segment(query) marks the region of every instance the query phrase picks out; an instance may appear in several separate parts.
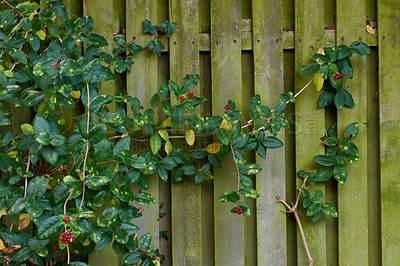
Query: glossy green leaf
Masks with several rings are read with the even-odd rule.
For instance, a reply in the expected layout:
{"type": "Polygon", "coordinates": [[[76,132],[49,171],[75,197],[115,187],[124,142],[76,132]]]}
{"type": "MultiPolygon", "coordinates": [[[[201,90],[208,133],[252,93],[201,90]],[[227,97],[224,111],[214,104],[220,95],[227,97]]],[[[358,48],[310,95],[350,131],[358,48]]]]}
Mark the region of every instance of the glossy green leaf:
{"type": "Polygon", "coordinates": [[[219,202],[231,202],[236,203],[240,198],[239,194],[235,191],[231,191],[233,190],[229,191],[226,191],[221,194],[218,199],[219,202]]]}

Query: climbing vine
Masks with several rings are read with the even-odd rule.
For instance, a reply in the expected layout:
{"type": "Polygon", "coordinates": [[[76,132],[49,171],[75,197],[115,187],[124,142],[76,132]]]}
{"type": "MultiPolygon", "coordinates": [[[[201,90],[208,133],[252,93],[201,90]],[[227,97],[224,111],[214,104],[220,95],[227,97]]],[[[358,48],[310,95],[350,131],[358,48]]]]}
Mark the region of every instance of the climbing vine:
{"type": "MultiPolygon", "coordinates": [[[[143,25],[144,31],[154,37],[149,43],[142,43],[134,37],[124,38],[115,36],[111,45],[103,36],[93,33],[94,21],[90,16],[69,17],[61,0],[47,1],[48,9],[41,9],[37,3],[2,0],[2,4],[9,8],[0,11],[0,125],[2,129],[0,136],[0,168],[2,175],[0,186],[0,215],[7,218],[8,222],[0,225],[0,263],[17,265],[28,262],[39,265],[66,262],[71,265],[87,265],[83,262],[86,255],[94,251],[103,249],[110,244],[126,265],[159,265],[163,260],[162,253],[149,247],[153,236],[149,233],[140,233],[134,219],[142,216],[142,209],[138,206],[156,204],[153,196],[146,192],[149,188],[146,176],[157,174],[165,183],[174,169],[173,180],[179,183],[191,178],[197,183],[213,179],[213,168],[222,168],[221,158],[232,155],[238,172],[231,189],[221,194],[217,201],[232,203],[231,213],[249,216],[251,211],[244,198],[256,199],[260,194],[254,189],[250,176],[260,173],[261,167],[247,161],[243,152],[255,150],[260,157],[265,158],[267,150],[279,148],[284,144],[276,137],[280,130],[290,126],[284,115],[287,104],[295,102],[296,97],[314,81],[318,90],[323,89],[318,106],[324,107],[332,103],[340,110],[344,106],[353,107],[354,102],[350,93],[343,88],[342,77],[352,78],[353,70],[349,58],[352,54],[365,55],[370,52],[369,46],[361,42],[322,49],[312,57],[316,62],[302,68],[300,75],[314,75],[313,79],[296,95],[291,92],[279,96],[273,110],[261,104],[260,95],[255,95],[250,102],[250,120],[245,119],[233,100],[227,102],[223,116],[201,117],[190,112],[207,100],[193,93],[199,81],[198,74],[188,74],[178,83],[171,81],[165,82],[151,98],[150,106],[124,91],[119,91],[114,95],[100,93],[101,83],[115,79],[115,74],[132,70],[134,56],[144,50],[151,50],[159,56],[164,48],[159,38],[165,36],[169,39],[177,25],[166,20],[158,26],[145,19],[143,25]],[[17,124],[16,113],[33,112],[32,120],[17,124]],[[185,140],[191,151],[173,147],[172,142],[175,138],[185,140]],[[204,142],[208,136],[214,136],[214,142],[207,144],[204,149],[196,149],[194,143],[200,140],[204,142]],[[158,125],[155,121],[155,114],[160,108],[167,118],[158,125]],[[148,152],[133,150],[134,143],[148,143],[148,152]],[[72,124],[65,119],[82,106],[83,114],[75,116],[72,124]],[[111,53],[105,52],[102,47],[114,46],[111,53]]],[[[294,213],[301,229],[301,225],[297,210],[299,204],[307,209],[307,215],[316,221],[324,214],[335,217],[338,213],[332,204],[323,202],[322,192],[308,187],[335,177],[341,185],[346,181],[347,175],[344,165],[358,160],[358,150],[352,141],[358,131],[357,123],[347,126],[343,141],[338,137],[335,123],[322,139],[327,152],[314,158],[322,169],[302,170],[297,173],[304,181],[299,191],[296,203],[292,207],[278,196],[278,200],[294,213]]]]}

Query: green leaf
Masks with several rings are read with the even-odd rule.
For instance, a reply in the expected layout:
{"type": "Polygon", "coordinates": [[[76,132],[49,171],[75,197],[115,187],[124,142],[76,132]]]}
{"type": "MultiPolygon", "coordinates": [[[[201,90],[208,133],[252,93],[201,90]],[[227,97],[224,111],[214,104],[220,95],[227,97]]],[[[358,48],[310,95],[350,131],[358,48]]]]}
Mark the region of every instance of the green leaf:
{"type": "Polygon", "coordinates": [[[64,19],[68,19],[68,13],[65,8],[61,1],[53,1],[51,4],[51,5],[53,9],[55,14],[60,17],[64,19]]]}
{"type": "Polygon", "coordinates": [[[26,247],[17,252],[13,258],[13,261],[16,262],[23,262],[28,259],[28,258],[32,256],[33,252],[33,251],[30,247],[26,247]]]}
{"type": "Polygon", "coordinates": [[[338,61],[338,65],[341,73],[351,79],[353,78],[353,69],[351,61],[347,58],[345,58],[338,61]]]}
{"type": "Polygon", "coordinates": [[[144,258],[145,258],[145,254],[141,251],[134,251],[136,252],[129,253],[125,253],[122,257],[121,259],[124,264],[129,265],[134,265],[138,263],[144,258]]]}
{"type": "Polygon", "coordinates": [[[230,141],[230,136],[228,131],[222,128],[219,128],[217,132],[217,136],[221,142],[225,145],[229,145],[230,141]]]}
{"type": "Polygon", "coordinates": [[[103,176],[99,176],[87,175],[85,179],[86,185],[88,188],[96,190],[99,189],[110,181],[112,179],[111,175],[110,177],[103,176]]]}
{"type": "Polygon", "coordinates": [[[352,53],[348,46],[344,45],[341,45],[337,47],[337,58],[338,60],[347,59],[347,57],[351,56],[352,54],[352,53]]]}
{"type": "Polygon", "coordinates": [[[345,138],[353,139],[358,133],[359,131],[359,126],[357,122],[356,122],[354,123],[353,123],[347,126],[347,127],[344,134],[345,138]]]}
{"type": "Polygon", "coordinates": [[[240,172],[244,174],[251,175],[255,175],[259,173],[262,170],[260,166],[254,163],[247,163],[242,167],[240,168],[240,172]]]}
{"type": "Polygon", "coordinates": [[[261,104],[261,100],[260,95],[256,94],[257,95],[254,95],[250,101],[249,109],[251,110],[255,110],[255,108],[261,104]]]}
{"type": "Polygon", "coordinates": [[[59,155],[58,151],[55,147],[47,146],[43,146],[41,150],[42,155],[45,160],[49,163],[53,165],[56,163],[59,157],[59,155]]]}
{"type": "Polygon", "coordinates": [[[53,216],[49,218],[43,221],[43,222],[39,227],[37,231],[37,237],[40,239],[47,239],[52,238],[58,235],[62,228],[61,223],[60,225],[60,220],[59,216],[53,216]]]}
{"type": "Polygon", "coordinates": [[[142,204],[146,205],[150,205],[155,204],[155,199],[150,194],[143,192],[139,193],[141,194],[135,196],[134,200],[142,204]]]}
{"type": "Polygon", "coordinates": [[[102,250],[108,246],[112,241],[113,232],[106,232],[102,234],[102,238],[101,238],[100,242],[97,243],[94,248],[96,251],[101,250],[102,250]]]}
{"type": "Polygon", "coordinates": [[[150,146],[153,154],[157,154],[161,147],[162,142],[161,137],[157,131],[155,134],[150,137],[150,146]]]}
{"type": "Polygon", "coordinates": [[[156,41],[158,42],[150,41],[149,45],[149,49],[153,50],[153,52],[159,56],[161,56],[161,50],[165,48],[164,47],[160,40],[156,41]]]}
{"type": "Polygon", "coordinates": [[[47,189],[48,183],[45,177],[43,176],[37,176],[30,181],[29,181],[27,189],[27,196],[30,197],[40,198],[43,196],[47,189]]]}
{"type": "Polygon", "coordinates": [[[253,186],[252,180],[250,178],[245,175],[240,173],[239,178],[240,176],[240,182],[242,185],[243,186],[247,188],[252,188],[253,186]]]}
{"type": "Polygon", "coordinates": [[[152,25],[152,24],[149,20],[145,19],[147,20],[144,20],[143,24],[144,28],[144,32],[146,33],[155,34],[159,29],[156,25],[152,25]]]}
{"type": "Polygon", "coordinates": [[[302,206],[303,204],[303,208],[306,208],[312,203],[310,199],[308,198],[304,198],[303,201],[302,206]]]}
{"type": "Polygon", "coordinates": [[[319,70],[320,66],[318,63],[313,63],[306,66],[302,66],[300,67],[301,71],[300,70],[300,75],[304,76],[309,75],[313,75],[319,70]]]}
{"type": "Polygon", "coordinates": [[[341,110],[345,104],[346,100],[346,97],[343,91],[342,90],[338,91],[335,95],[334,100],[335,105],[338,110],[341,110]]]}
{"type": "Polygon", "coordinates": [[[315,178],[315,181],[319,182],[323,182],[328,180],[332,177],[333,173],[333,168],[331,167],[323,167],[323,168],[319,170],[315,178]]]}
{"type": "Polygon", "coordinates": [[[321,203],[321,208],[322,212],[323,212],[327,215],[333,217],[337,217],[338,215],[338,214],[335,208],[332,204],[328,203],[323,203],[322,205],[321,203]]]}
{"type": "Polygon", "coordinates": [[[371,50],[371,49],[368,45],[364,43],[359,41],[356,41],[350,44],[350,50],[351,50],[353,54],[362,55],[366,55],[370,54],[371,50]]]}
{"type": "Polygon", "coordinates": [[[313,216],[312,215],[312,220],[315,222],[319,220],[321,217],[321,212],[318,213],[313,216]]]}
{"type": "Polygon", "coordinates": [[[90,62],[82,69],[82,73],[84,81],[88,83],[94,83],[99,81],[101,73],[101,63],[99,59],[97,58],[95,59],[94,59],[90,62]]]}
{"type": "Polygon", "coordinates": [[[31,12],[36,10],[40,8],[40,5],[34,2],[23,2],[25,3],[21,3],[16,6],[16,8],[24,11],[31,12]]]}
{"type": "Polygon", "coordinates": [[[246,188],[241,188],[239,191],[239,193],[243,195],[243,196],[247,198],[254,199],[258,198],[260,196],[258,192],[256,192],[258,191],[252,188],[244,187],[246,188]]]}
{"type": "Polygon", "coordinates": [[[275,149],[283,146],[283,142],[277,138],[276,137],[268,136],[262,141],[262,145],[266,148],[271,149],[275,149]]]}
{"type": "Polygon", "coordinates": [[[52,37],[54,37],[58,38],[60,35],[59,27],[57,23],[52,20],[48,20],[47,19],[46,24],[48,31],[52,37]]]}
{"type": "Polygon", "coordinates": [[[316,203],[312,203],[308,208],[307,212],[307,216],[313,216],[317,214],[321,211],[321,209],[320,205],[316,203]]]}
{"type": "Polygon", "coordinates": [[[229,190],[231,191],[226,191],[221,194],[218,199],[219,202],[231,202],[236,203],[240,198],[239,194],[235,191],[229,190]]]}
{"type": "Polygon", "coordinates": [[[330,155],[318,155],[315,157],[315,161],[321,165],[326,166],[333,166],[338,163],[337,162],[335,158],[336,157],[334,157],[330,155]]]}
{"type": "Polygon", "coordinates": [[[42,215],[45,206],[42,200],[33,198],[29,198],[26,200],[26,204],[25,208],[28,213],[34,218],[37,218],[42,215]]]}
{"type": "Polygon", "coordinates": [[[323,194],[321,190],[317,190],[310,194],[310,200],[315,203],[321,203],[323,200],[323,194]]]}
{"type": "Polygon", "coordinates": [[[165,20],[165,21],[161,23],[161,27],[164,29],[164,33],[165,32],[167,37],[168,37],[169,39],[172,34],[176,29],[176,24],[175,22],[171,23],[167,20],[165,20]]]}
{"type": "MultiPolygon", "coordinates": [[[[97,34],[91,33],[88,37],[91,42],[96,45],[100,47],[103,47],[108,46],[108,42],[107,42],[106,38],[105,38],[102,36],[97,34]]],[[[121,73],[120,71],[119,73],[121,73]]]]}
{"type": "Polygon", "coordinates": [[[329,91],[325,90],[320,96],[318,102],[318,107],[321,108],[325,107],[329,105],[333,102],[334,98],[334,93],[331,91],[329,91]]]}
{"type": "Polygon", "coordinates": [[[343,185],[345,182],[347,178],[347,172],[345,168],[342,166],[338,165],[334,167],[333,174],[333,175],[335,179],[339,182],[339,184],[343,185]]]}
{"type": "Polygon", "coordinates": [[[23,18],[22,18],[20,22],[20,24],[23,30],[27,32],[29,32],[31,29],[31,22],[29,18],[27,17],[23,18]]]}
{"type": "Polygon", "coordinates": [[[115,71],[119,73],[123,73],[126,69],[127,66],[125,61],[123,59],[115,57],[113,57],[112,60],[112,66],[114,67],[115,71]]]}
{"type": "Polygon", "coordinates": [[[81,17],[79,21],[80,23],[81,28],[84,34],[87,35],[93,30],[94,25],[94,21],[91,16],[87,16],[85,17],[81,17]]]}
{"type": "Polygon", "coordinates": [[[278,116],[284,113],[287,105],[287,102],[280,102],[274,107],[273,112],[274,112],[276,116],[278,116]]]}
{"type": "Polygon", "coordinates": [[[141,236],[139,240],[138,245],[139,249],[146,249],[150,245],[152,238],[150,231],[149,233],[147,233],[141,236]]]}
{"type": "Polygon", "coordinates": [[[11,208],[7,213],[7,215],[11,215],[18,214],[20,212],[25,208],[26,204],[26,198],[20,198],[16,200],[14,204],[11,208]]]}
{"type": "Polygon", "coordinates": [[[40,144],[44,145],[48,145],[50,143],[50,139],[49,139],[50,137],[48,133],[43,131],[44,132],[38,132],[40,133],[36,134],[35,140],[40,144]]]}
{"type": "Polygon", "coordinates": [[[345,106],[352,107],[354,107],[355,104],[351,94],[347,91],[348,90],[343,89],[342,90],[345,96],[345,106]]]}

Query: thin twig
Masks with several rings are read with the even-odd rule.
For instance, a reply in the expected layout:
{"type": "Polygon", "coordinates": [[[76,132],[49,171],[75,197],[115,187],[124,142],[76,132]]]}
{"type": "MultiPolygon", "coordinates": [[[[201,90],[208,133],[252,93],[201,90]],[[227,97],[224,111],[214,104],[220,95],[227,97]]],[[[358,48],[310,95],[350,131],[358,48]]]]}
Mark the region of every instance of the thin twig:
{"type": "Polygon", "coordinates": [[[14,10],[20,15],[24,18],[25,16],[21,13],[20,12],[20,11],[10,4],[9,4],[7,0],[3,0],[3,2],[4,2],[10,7],[14,10]]]}
{"type": "Polygon", "coordinates": [[[232,143],[230,143],[231,150],[233,157],[234,161],[237,171],[238,178],[237,183],[237,187],[238,185],[237,191],[239,191],[240,187],[240,171],[236,161],[236,156],[235,156],[233,148],[232,143]]]}
{"type": "MultiPolygon", "coordinates": [[[[87,139],[85,157],[84,156],[83,169],[83,186],[82,199],[79,208],[80,210],[82,206],[84,201],[85,193],[85,177],[86,172],[85,168],[86,168],[87,159],[89,148],[89,139],[87,139]]],[[[88,96],[87,103],[88,114],[87,121],[87,135],[89,135],[90,119],[90,95],[89,84],[87,84],[87,98],[88,96]]]]}
{"type": "MultiPolygon", "coordinates": [[[[27,195],[28,176],[27,178],[26,176],[25,181],[24,196],[25,199],[27,195]]],[[[26,171],[27,172],[29,171],[30,163],[30,158],[28,153],[28,159],[26,171]]]]}
{"type": "Polygon", "coordinates": [[[84,7],[85,17],[89,16],[88,15],[88,9],[87,0],[85,0],[84,5],[84,7]]]}
{"type": "Polygon", "coordinates": [[[293,213],[295,217],[298,226],[307,255],[308,256],[309,264],[311,266],[313,265],[313,259],[310,252],[303,229],[301,223],[300,217],[298,211],[298,206],[301,196],[301,189],[306,187],[305,186],[309,176],[307,175],[306,175],[301,186],[298,190],[298,193],[296,201],[292,208],[290,205],[286,203],[283,199],[278,196],[276,196],[277,202],[282,204],[287,208],[289,213],[293,213]]]}

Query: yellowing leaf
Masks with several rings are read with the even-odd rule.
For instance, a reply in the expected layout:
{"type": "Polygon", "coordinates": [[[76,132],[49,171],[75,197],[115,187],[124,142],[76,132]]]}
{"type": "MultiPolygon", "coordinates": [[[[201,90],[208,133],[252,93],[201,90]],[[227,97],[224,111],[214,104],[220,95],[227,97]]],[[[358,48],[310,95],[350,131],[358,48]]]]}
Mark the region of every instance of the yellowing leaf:
{"type": "Polygon", "coordinates": [[[166,130],[159,129],[161,130],[158,130],[159,135],[166,141],[169,141],[169,136],[168,132],[164,131],[166,130]]]}
{"type": "Polygon", "coordinates": [[[39,37],[41,40],[45,40],[46,36],[46,33],[42,30],[38,31],[36,33],[39,37]]]}
{"type": "Polygon", "coordinates": [[[6,70],[5,69],[4,74],[7,75],[5,76],[10,78],[14,76],[12,71],[10,70],[6,70]]]}
{"type": "Polygon", "coordinates": [[[169,117],[160,125],[160,129],[161,127],[162,129],[166,127],[168,127],[172,125],[171,118],[169,117]]]}
{"type": "Polygon", "coordinates": [[[221,124],[220,127],[228,131],[230,131],[232,127],[231,123],[225,119],[224,119],[221,124]]]}
{"type": "Polygon", "coordinates": [[[30,224],[31,220],[31,216],[27,213],[25,213],[20,215],[19,220],[18,230],[22,230],[27,227],[30,224]]]}
{"type": "Polygon", "coordinates": [[[168,156],[169,156],[170,152],[172,151],[173,147],[170,141],[167,141],[165,145],[165,150],[168,156]]]}
{"type": "Polygon", "coordinates": [[[366,25],[366,31],[370,34],[374,36],[375,36],[375,34],[374,30],[370,25],[366,25]]]}
{"type": "Polygon", "coordinates": [[[317,51],[317,54],[325,55],[324,50],[325,49],[321,48],[317,51]]]}
{"type": "Polygon", "coordinates": [[[71,96],[74,98],[79,99],[81,95],[81,91],[71,91],[71,96]]]}
{"type": "Polygon", "coordinates": [[[7,209],[7,207],[3,207],[0,211],[0,218],[4,215],[6,215],[8,207],[7,209]]]}
{"type": "Polygon", "coordinates": [[[0,250],[6,249],[5,248],[5,246],[3,240],[0,239],[0,250]]]}
{"type": "Polygon", "coordinates": [[[324,80],[320,74],[320,72],[319,70],[316,74],[315,72],[314,79],[314,83],[317,90],[318,91],[320,91],[322,89],[324,82],[324,80]]]}
{"type": "Polygon", "coordinates": [[[194,144],[195,140],[195,134],[193,130],[189,129],[188,129],[185,134],[185,138],[187,143],[191,146],[194,144]]]}
{"type": "Polygon", "coordinates": [[[222,145],[223,144],[216,143],[212,143],[208,145],[206,149],[207,152],[211,154],[215,154],[218,153],[222,145]]]}

